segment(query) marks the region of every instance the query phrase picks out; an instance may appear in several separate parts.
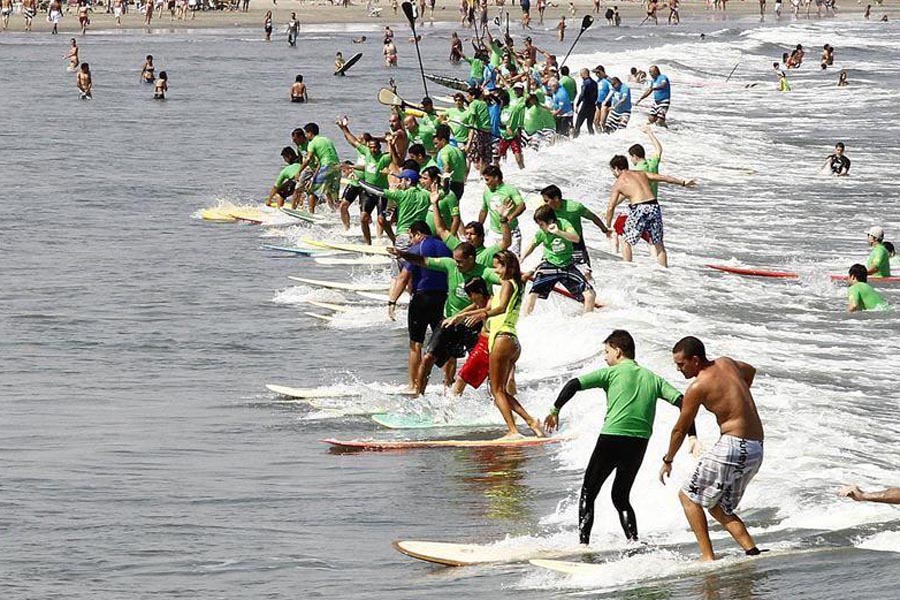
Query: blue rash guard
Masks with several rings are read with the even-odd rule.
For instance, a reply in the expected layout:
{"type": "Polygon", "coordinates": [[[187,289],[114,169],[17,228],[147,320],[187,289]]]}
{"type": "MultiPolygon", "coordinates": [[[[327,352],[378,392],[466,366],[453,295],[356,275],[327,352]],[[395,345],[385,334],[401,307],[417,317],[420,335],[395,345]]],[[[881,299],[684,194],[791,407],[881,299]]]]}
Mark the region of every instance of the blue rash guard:
{"type": "Polygon", "coordinates": [[[671,92],[670,87],[670,83],[666,75],[661,74],[652,81],[652,88],[654,88],[653,94],[653,98],[656,103],[670,100],[671,92]]]}
{"type": "Polygon", "coordinates": [[[611,110],[612,110],[618,113],[630,113],[632,109],[630,88],[625,83],[621,83],[618,91],[613,90],[611,96],[611,110]]]}
{"type": "Polygon", "coordinates": [[[566,89],[560,85],[556,92],[554,94],[552,99],[553,105],[553,109],[560,111],[559,116],[571,116],[573,113],[573,106],[572,101],[566,89]]]}
{"type": "Polygon", "coordinates": [[[597,82],[598,84],[597,107],[601,106],[605,103],[611,92],[612,88],[608,78],[605,78],[597,82]]]}

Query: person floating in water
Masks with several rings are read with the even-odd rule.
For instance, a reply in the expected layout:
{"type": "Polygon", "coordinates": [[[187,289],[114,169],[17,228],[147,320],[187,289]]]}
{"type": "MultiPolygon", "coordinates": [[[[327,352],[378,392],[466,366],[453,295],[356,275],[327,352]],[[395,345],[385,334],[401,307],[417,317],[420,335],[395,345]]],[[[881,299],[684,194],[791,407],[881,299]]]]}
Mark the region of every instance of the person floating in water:
{"type": "Polygon", "coordinates": [[[306,85],[302,74],[298,74],[290,90],[291,102],[298,103],[303,103],[308,102],[308,94],[306,85]]]}
{"type": "Polygon", "coordinates": [[[161,100],[165,100],[168,89],[168,80],[166,71],[161,71],[158,78],[155,82],[154,87],[154,99],[161,100]]]}

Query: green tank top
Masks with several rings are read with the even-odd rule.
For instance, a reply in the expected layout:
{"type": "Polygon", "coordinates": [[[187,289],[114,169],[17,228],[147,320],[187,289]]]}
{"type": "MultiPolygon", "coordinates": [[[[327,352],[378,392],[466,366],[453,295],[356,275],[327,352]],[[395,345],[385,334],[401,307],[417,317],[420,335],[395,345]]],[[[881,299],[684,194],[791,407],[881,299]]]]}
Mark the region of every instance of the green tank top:
{"type": "MultiPolygon", "coordinates": [[[[489,343],[489,351],[493,348],[494,342],[497,335],[501,333],[516,335],[516,327],[523,298],[523,293],[524,286],[512,280],[513,292],[511,296],[504,312],[488,319],[489,343]]],[[[491,309],[497,308],[501,300],[501,293],[493,294],[491,301],[491,309]]]]}

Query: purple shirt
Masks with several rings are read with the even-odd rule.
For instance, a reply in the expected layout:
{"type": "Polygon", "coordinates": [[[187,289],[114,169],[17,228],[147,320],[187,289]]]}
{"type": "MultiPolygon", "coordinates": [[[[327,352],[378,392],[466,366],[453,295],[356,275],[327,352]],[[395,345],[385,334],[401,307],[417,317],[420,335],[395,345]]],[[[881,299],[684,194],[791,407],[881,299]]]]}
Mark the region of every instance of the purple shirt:
{"type": "MultiPolygon", "coordinates": [[[[448,292],[447,273],[428,269],[409,263],[405,263],[404,270],[411,272],[413,293],[424,292],[448,292]]],[[[410,247],[407,252],[425,257],[452,257],[452,253],[442,241],[435,237],[429,236],[421,242],[410,247]]]]}

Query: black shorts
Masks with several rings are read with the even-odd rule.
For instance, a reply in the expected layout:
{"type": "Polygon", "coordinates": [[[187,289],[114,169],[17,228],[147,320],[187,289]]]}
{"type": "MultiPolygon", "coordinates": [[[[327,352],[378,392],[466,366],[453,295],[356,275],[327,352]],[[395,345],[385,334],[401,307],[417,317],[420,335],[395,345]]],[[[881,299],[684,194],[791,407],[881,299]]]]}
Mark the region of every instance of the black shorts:
{"type": "Polygon", "coordinates": [[[280,188],[278,188],[277,194],[283,199],[288,199],[294,192],[296,188],[296,183],[297,183],[295,179],[290,179],[285,181],[280,188]]]}
{"type": "Polygon", "coordinates": [[[573,126],[573,121],[572,116],[555,116],[556,126],[556,132],[561,135],[569,135],[570,132],[573,126]]]}
{"type": "Polygon", "coordinates": [[[342,196],[342,200],[352,204],[355,200],[359,199],[364,191],[363,189],[357,185],[347,185],[344,189],[342,196]]]}
{"type": "Polygon", "coordinates": [[[434,357],[436,366],[441,367],[451,358],[461,358],[477,344],[481,328],[480,323],[474,327],[468,327],[463,324],[457,324],[449,327],[440,327],[430,336],[426,351],[434,357]]]}
{"type": "Polygon", "coordinates": [[[572,253],[574,265],[585,265],[589,270],[591,267],[590,257],[585,244],[583,236],[582,239],[577,243],[573,243],[573,253],[572,253]]]}
{"type": "Polygon", "coordinates": [[[448,293],[444,291],[421,291],[414,294],[410,301],[408,311],[408,332],[410,341],[421,344],[425,342],[426,330],[430,327],[433,335],[440,328],[443,317],[444,306],[448,293]]]}
{"type": "Polygon", "coordinates": [[[542,299],[546,299],[557,283],[561,284],[579,301],[584,301],[584,291],[593,289],[582,273],[572,264],[562,267],[553,265],[546,261],[542,261],[535,272],[532,287],[530,292],[536,294],[542,299]]]}

